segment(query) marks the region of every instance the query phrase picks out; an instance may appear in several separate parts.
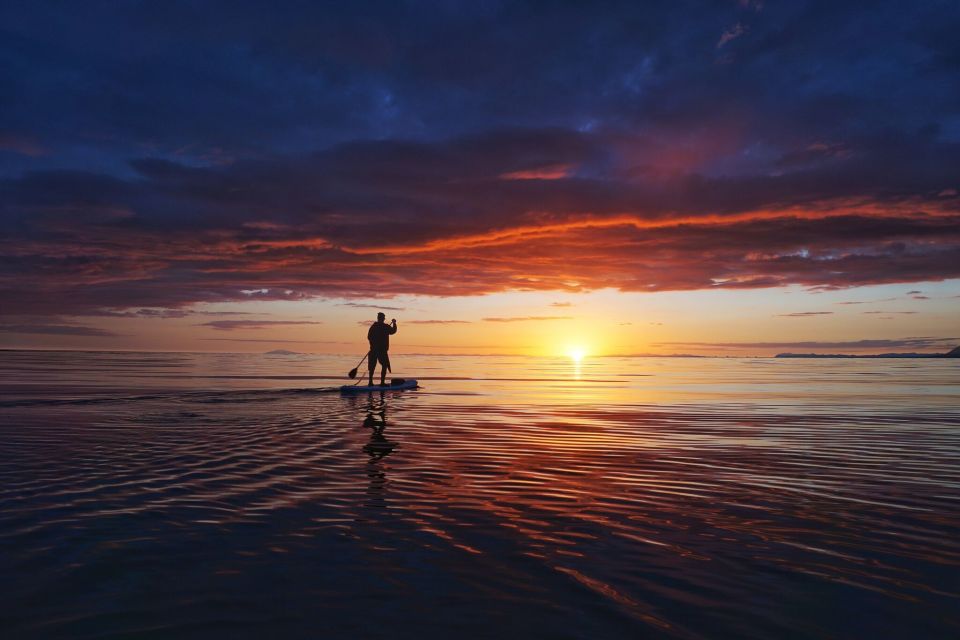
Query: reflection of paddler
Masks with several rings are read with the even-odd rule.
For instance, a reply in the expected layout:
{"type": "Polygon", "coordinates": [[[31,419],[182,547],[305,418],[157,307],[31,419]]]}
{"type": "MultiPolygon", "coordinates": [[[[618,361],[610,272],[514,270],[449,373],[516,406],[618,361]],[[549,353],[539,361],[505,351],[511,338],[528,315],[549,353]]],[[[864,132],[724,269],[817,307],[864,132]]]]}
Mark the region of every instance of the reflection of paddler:
{"type": "Polygon", "coordinates": [[[365,445],[363,449],[371,458],[371,462],[377,462],[391,453],[397,444],[388,440],[380,430],[375,430],[371,436],[370,441],[365,445]]]}
{"type": "Polygon", "coordinates": [[[368,411],[362,426],[372,429],[370,441],[362,449],[371,457],[370,462],[375,463],[390,454],[396,446],[397,443],[389,441],[384,435],[384,431],[387,425],[385,414],[385,406],[381,398],[380,412],[375,412],[373,404],[373,399],[371,398],[368,405],[368,411]]]}
{"type": "Polygon", "coordinates": [[[384,386],[386,371],[392,371],[388,354],[389,344],[389,336],[397,333],[397,324],[394,318],[389,325],[385,323],[385,314],[381,311],[377,316],[377,321],[371,325],[368,331],[368,340],[370,348],[368,356],[369,386],[373,386],[373,375],[377,362],[381,364],[380,384],[384,386]]]}

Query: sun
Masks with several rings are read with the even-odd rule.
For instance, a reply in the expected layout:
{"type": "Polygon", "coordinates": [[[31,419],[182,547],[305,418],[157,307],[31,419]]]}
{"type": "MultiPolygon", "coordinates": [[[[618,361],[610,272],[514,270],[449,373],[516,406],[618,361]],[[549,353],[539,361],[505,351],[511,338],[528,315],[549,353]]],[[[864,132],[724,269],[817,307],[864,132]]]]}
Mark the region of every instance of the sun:
{"type": "Polygon", "coordinates": [[[586,354],[585,348],[580,347],[572,347],[568,352],[569,357],[575,362],[580,363],[586,354]]]}

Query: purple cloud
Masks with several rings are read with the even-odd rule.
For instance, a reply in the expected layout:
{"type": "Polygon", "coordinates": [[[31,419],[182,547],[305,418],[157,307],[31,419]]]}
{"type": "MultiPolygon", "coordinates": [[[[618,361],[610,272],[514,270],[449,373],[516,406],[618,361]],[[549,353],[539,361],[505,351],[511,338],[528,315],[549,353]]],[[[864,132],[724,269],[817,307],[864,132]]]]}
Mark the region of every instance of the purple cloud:
{"type": "Polygon", "coordinates": [[[224,331],[266,329],[282,326],[317,325],[322,324],[322,322],[316,321],[289,321],[283,320],[279,321],[265,320],[219,320],[199,324],[199,326],[211,327],[215,329],[224,331]]]}

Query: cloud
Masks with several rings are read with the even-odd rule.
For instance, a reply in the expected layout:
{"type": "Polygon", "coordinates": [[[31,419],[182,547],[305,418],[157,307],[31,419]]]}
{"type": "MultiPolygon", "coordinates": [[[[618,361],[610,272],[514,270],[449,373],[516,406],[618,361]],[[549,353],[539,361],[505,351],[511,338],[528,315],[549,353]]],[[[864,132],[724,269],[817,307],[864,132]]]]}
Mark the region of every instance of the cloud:
{"type": "Polygon", "coordinates": [[[846,157],[850,155],[851,151],[843,145],[818,142],[810,144],[801,150],[791,150],[784,154],[777,162],[778,167],[796,167],[808,165],[812,165],[846,157]]]}
{"type": "Polygon", "coordinates": [[[736,24],[723,32],[715,48],[721,48],[733,40],[741,36],[749,31],[749,27],[737,22],[736,24]]]}
{"type": "Polygon", "coordinates": [[[104,308],[90,311],[82,315],[93,317],[136,318],[146,318],[169,319],[200,316],[206,316],[219,317],[256,315],[250,312],[232,311],[212,311],[189,309],[178,309],[148,308],[121,310],[104,308]]]}
{"type": "Polygon", "coordinates": [[[350,302],[341,303],[337,306],[346,306],[356,308],[363,308],[372,309],[387,310],[402,311],[406,309],[403,307],[398,307],[369,304],[358,303],[350,302]]]}
{"type": "Polygon", "coordinates": [[[42,156],[48,152],[34,140],[14,133],[0,131],[0,151],[10,151],[27,156],[33,157],[42,156]]]}
{"type": "Polygon", "coordinates": [[[834,303],[840,305],[849,305],[872,304],[886,302],[890,302],[898,300],[898,298],[887,298],[878,300],[858,301],[845,301],[834,303]]]}
{"type": "Polygon", "coordinates": [[[0,332],[9,333],[72,336],[97,337],[115,337],[120,335],[109,331],[92,327],[78,325],[56,324],[49,324],[39,323],[37,324],[0,324],[0,332]]]}
{"type": "MultiPolygon", "coordinates": [[[[343,148],[311,158],[276,160],[215,170],[151,165],[140,182],[111,182],[80,175],[38,174],[5,183],[5,217],[23,229],[0,244],[0,287],[7,313],[88,313],[122,306],[179,309],[186,305],[249,299],[293,300],[311,296],[364,296],[374,294],[471,295],[510,290],[582,291],[610,287],[633,291],[776,287],[790,284],[831,289],[895,282],[937,280],[960,276],[960,213],[917,199],[843,196],[820,201],[810,198],[837,176],[737,179],[688,178],[655,187],[630,181],[553,180],[547,191],[517,180],[507,189],[468,172],[480,168],[473,142],[461,141],[448,146],[410,145],[405,150],[379,143],[343,148]],[[300,199],[286,204],[286,227],[249,227],[243,220],[265,219],[290,192],[300,199]],[[133,219],[61,216],[61,211],[105,208],[139,211],[133,219]],[[451,169],[452,159],[437,167],[430,156],[442,152],[465,163],[462,173],[451,169]],[[184,211],[182,221],[154,211],[161,201],[173,199],[162,211],[184,211]],[[422,177],[386,179],[392,170],[416,175],[419,161],[422,177]],[[390,220],[390,233],[371,232],[390,220]],[[76,203],[88,193],[98,204],[76,203]]],[[[508,136],[496,144],[521,144],[508,136]]],[[[559,139],[577,140],[577,136],[560,132],[559,139]]]]}
{"type": "Polygon", "coordinates": [[[355,343],[340,341],[310,340],[277,339],[265,338],[261,339],[245,338],[232,338],[212,337],[198,338],[205,341],[241,342],[248,343],[282,343],[305,344],[323,344],[346,345],[354,345],[355,343]]]}
{"type": "Polygon", "coordinates": [[[252,320],[219,320],[199,324],[198,326],[202,326],[211,327],[218,330],[228,331],[239,330],[265,329],[283,326],[314,325],[322,324],[322,322],[316,321],[290,321],[252,320]]]}
{"type": "Polygon", "coordinates": [[[876,310],[874,311],[865,311],[861,313],[866,314],[873,314],[896,315],[911,315],[919,313],[915,311],[882,311],[876,310]]]}
{"type": "Polygon", "coordinates": [[[548,306],[560,308],[564,308],[573,307],[573,303],[569,302],[553,302],[548,306]]]}
{"type": "Polygon", "coordinates": [[[513,317],[486,317],[482,319],[485,322],[507,323],[512,322],[541,321],[570,320],[574,318],[570,316],[517,316],[513,317]]]}
{"type": "Polygon", "coordinates": [[[500,179],[513,180],[555,180],[567,177],[572,173],[572,166],[567,164],[555,164],[541,167],[509,172],[500,175],[500,179]]]}
{"type": "Polygon", "coordinates": [[[779,314],[775,317],[807,317],[827,315],[831,315],[835,312],[825,311],[813,311],[809,312],[796,312],[784,314],[779,314]]]}
{"type": "Polygon", "coordinates": [[[798,286],[821,290],[960,278],[960,199],[956,194],[960,149],[954,125],[958,50],[953,25],[960,9],[916,3],[908,13],[883,0],[869,8],[860,3],[710,3],[691,16],[668,2],[616,2],[600,13],[587,4],[562,3],[538,9],[483,3],[437,11],[403,2],[368,10],[359,3],[278,7],[268,14],[240,2],[229,8],[175,3],[116,11],[107,5],[50,7],[27,2],[0,40],[5,92],[18,97],[5,110],[0,156],[0,292],[3,316],[126,314],[172,317],[200,303],[328,298],[365,301],[403,295],[458,296],[510,291],[675,291],[798,286]],[[862,50],[863,30],[885,46],[862,50]],[[718,47],[738,57],[715,65],[718,47]]]}
{"type": "Polygon", "coordinates": [[[102,309],[90,312],[89,315],[93,316],[127,318],[159,318],[164,319],[177,318],[181,318],[197,314],[197,312],[185,309],[166,309],[140,308],[142,309],[120,310],[102,309]]]}

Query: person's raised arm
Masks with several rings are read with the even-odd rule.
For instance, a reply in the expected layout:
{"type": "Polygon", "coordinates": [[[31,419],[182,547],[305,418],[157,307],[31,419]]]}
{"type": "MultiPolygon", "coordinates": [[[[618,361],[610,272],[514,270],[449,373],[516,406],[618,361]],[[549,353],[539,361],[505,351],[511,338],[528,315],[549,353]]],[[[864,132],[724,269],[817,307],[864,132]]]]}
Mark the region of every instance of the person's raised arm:
{"type": "Polygon", "coordinates": [[[392,319],[391,321],[391,325],[389,333],[392,335],[396,333],[397,331],[397,323],[396,319],[392,319]]]}

